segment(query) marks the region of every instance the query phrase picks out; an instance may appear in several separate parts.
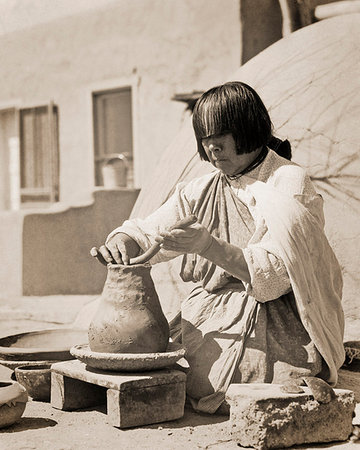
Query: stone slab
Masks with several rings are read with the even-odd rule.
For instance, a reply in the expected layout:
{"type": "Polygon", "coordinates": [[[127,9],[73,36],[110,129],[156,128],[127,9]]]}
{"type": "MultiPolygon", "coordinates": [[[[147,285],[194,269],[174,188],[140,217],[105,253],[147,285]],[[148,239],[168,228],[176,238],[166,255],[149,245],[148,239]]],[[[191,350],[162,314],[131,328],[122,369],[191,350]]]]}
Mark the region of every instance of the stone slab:
{"type": "Polygon", "coordinates": [[[242,447],[253,447],[259,450],[290,447],[296,445],[347,440],[352,432],[352,421],[355,408],[355,396],[351,390],[335,389],[335,397],[328,403],[320,403],[315,400],[309,388],[302,386],[304,393],[296,394],[289,394],[281,391],[281,385],[269,384],[231,384],[227,392],[226,399],[230,405],[230,419],[229,424],[231,437],[242,447]]]}
{"type": "Polygon", "coordinates": [[[178,419],[184,415],[185,393],[185,387],[186,375],[180,371],[168,369],[141,373],[122,373],[103,371],[89,368],[82,362],[74,360],[52,364],[51,397],[51,405],[55,408],[65,410],[74,410],[96,405],[107,402],[107,422],[116,427],[125,428],[156,423],[178,419]]]}

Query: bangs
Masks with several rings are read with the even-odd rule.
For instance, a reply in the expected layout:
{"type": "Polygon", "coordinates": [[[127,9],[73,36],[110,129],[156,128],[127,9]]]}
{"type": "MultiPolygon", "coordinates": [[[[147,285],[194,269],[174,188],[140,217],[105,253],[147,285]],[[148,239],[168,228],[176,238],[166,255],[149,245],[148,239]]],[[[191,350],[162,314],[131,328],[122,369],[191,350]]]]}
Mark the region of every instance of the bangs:
{"type": "Polygon", "coordinates": [[[221,101],[222,100],[217,94],[199,101],[196,105],[193,114],[193,126],[196,138],[199,140],[216,135],[222,135],[227,133],[231,133],[234,128],[234,124],[236,123],[236,117],[227,102],[221,101]]]}

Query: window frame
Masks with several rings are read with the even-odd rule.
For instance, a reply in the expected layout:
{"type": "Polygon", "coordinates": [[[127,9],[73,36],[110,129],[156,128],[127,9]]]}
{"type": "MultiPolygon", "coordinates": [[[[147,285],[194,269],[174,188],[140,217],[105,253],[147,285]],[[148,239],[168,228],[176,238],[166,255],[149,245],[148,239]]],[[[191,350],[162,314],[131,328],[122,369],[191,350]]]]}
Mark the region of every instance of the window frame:
{"type": "Polygon", "coordinates": [[[134,182],[133,178],[135,145],[134,120],[134,90],[132,84],[128,83],[121,86],[113,86],[108,88],[104,88],[92,91],[91,97],[92,99],[93,146],[94,152],[94,182],[96,187],[100,187],[104,186],[101,169],[103,163],[111,159],[119,157],[125,157],[130,173],[130,177],[128,176],[126,187],[133,187],[134,182]],[[130,109],[129,113],[130,123],[130,138],[131,152],[124,151],[115,153],[114,152],[108,153],[102,151],[101,135],[99,131],[99,123],[102,119],[100,116],[100,108],[101,103],[97,100],[108,95],[116,94],[123,92],[129,92],[130,102],[130,109]]]}

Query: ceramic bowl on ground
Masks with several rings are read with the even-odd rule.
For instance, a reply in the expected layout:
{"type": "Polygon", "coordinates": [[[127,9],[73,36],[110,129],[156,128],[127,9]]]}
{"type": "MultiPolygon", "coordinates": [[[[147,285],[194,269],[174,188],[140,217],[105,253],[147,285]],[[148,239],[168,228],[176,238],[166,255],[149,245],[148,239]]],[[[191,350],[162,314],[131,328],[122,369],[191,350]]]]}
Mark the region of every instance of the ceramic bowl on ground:
{"type": "Polygon", "coordinates": [[[173,365],[185,355],[185,349],[179,344],[170,342],[166,352],[152,353],[139,353],[135,354],[131,353],[104,353],[91,351],[88,344],[76,345],[71,349],[71,353],[73,356],[89,366],[93,368],[104,370],[133,372],[140,371],[148,371],[160,369],[173,365]]]}
{"type": "Polygon", "coordinates": [[[7,361],[55,361],[60,361],[72,359],[70,352],[70,348],[78,343],[87,342],[87,330],[75,329],[65,329],[53,329],[28,332],[4,337],[0,338],[0,359],[7,361]]]}
{"type": "Polygon", "coordinates": [[[15,369],[15,376],[18,383],[25,387],[28,393],[32,398],[34,400],[46,402],[50,402],[51,380],[51,364],[47,364],[43,365],[34,365],[20,366],[15,369]]]}
{"type": "Polygon", "coordinates": [[[11,425],[20,419],[24,412],[28,399],[28,395],[25,388],[16,381],[0,381],[0,429],[11,425]]]}

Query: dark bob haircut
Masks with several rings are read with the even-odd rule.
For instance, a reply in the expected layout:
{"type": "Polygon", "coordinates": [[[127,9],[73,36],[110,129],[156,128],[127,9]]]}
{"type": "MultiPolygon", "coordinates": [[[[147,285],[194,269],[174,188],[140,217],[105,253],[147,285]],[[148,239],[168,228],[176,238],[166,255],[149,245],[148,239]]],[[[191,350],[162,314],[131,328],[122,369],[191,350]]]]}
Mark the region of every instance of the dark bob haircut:
{"type": "Polygon", "coordinates": [[[268,144],[272,136],[272,125],[270,117],[264,104],[259,96],[254,89],[242,82],[234,81],[213,88],[205,92],[198,100],[194,108],[193,115],[193,126],[201,159],[209,161],[202,145],[202,139],[215,135],[220,135],[231,133],[235,141],[237,154],[250,153],[258,148],[268,144]]]}

